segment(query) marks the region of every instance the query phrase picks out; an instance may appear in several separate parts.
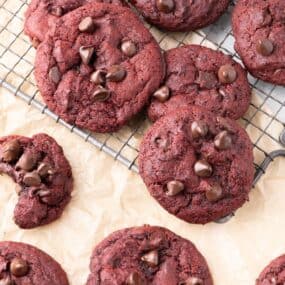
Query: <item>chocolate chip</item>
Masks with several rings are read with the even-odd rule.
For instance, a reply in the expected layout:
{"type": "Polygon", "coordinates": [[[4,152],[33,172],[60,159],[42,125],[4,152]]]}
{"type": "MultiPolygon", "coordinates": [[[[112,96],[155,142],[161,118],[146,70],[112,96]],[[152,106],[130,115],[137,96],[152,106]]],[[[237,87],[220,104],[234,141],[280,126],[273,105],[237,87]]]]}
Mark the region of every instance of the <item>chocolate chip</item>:
{"type": "Polygon", "coordinates": [[[211,72],[209,72],[199,71],[199,75],[197,81],[201,88],[209,89],[213,89],[217,84],[217,79],[215,74],[211,72]]]}
{"type": "Polygon", "coordinates": [[[171,181],[167,183],[167,190],[166,195],[169,196],[174,196],[178,194],[179,193],[184,190],[184,184],[182,182],[174,180],[175,181],[171,181]]]}
{"type": "Polygon", "coordinates": [[[17,170],[20,169],[27,171],[28,171],[32,170],[35,166],[37,162],[37,157],[32,153],[27,151],[23,153],[16,165],[16,168],[17,170]]]}
{"type": "Polygon", "coordinates": [[[124,68],[119,65],[114,65],[110,67],[106,76],[106,78],[110,81],[117,82],[121,81],[125,78],[126,74],[126,72],[124,68]]]}
{"type": "Polygon", "coordinates": [[[21,258],[17,258],[17,257],[13,259],[10,264],[10,270],[11,274],[17,277],[21,277],[26,276],[29,270],[29,266],[27,262],[21,258]]]}
{"type": "Polygon", "coordinates": [[[50,80],[51,80],[56,84],[58,84],[61,79],[61,74],[57,66],[53,66],[49,71],[49,76],[50,80]]]}
{"type": "Polygon", "coordinates": [[[32,40],[32,44],[35,49],[37,49],[38,45],[39,47],[40,41],[36,38],[34,37],[32,40]]]}
{"type": "Polygon", "coordinates": [[[7,278],[4,278],[0,280],[0,285],[15,285],[14,281],[10,279],[12,278],[8,277],[5,277],[7,278]]]}
{"type": "Polygon", "coordinates": [[[191,125],[191,133],[193,138],[196,139],[201,137],[205,137],[207,134],[209,129],[207,124],[205,122],[201,121],[194,121],[191,125]]]}
{"type": "Polygon", "coordinates": [[[274,49],[274,46],[271,40],[267,39],[261,39],[257,41],[256,48],[257,52],[263,56],[268,56],[272,54],[274,49]]]}
{"type": "Polygon", "coordinates": [[[214,184],[210,186],[206,191],[206,196],[207,200],[211,202],[215,202],[219,200],[222,196],[223,192],[222,187],[218,184],[214,184]]]}
{"type": "Polygon", "coordinates": [[[154,267],[158,265],[159,261],[158,251],[156,250],[152,250],[154,251],[151,251],[141,257],[141,260],[147,263],[149,266],[154,267]]]}
{"type": "Polygon", "coordinates": [[[45,163],[41,162],[43,163],[40,163],[37,169],[37,173],[38,173],[40,177],[46,177],[48,175],[53,174],[52,168],[49,164],[45,163]]]}
{"type": "Polygon", "coordinates": [[[237,73],[234,67],[229,64],[225,64],[227,65],[222,65],[219,69],[218,74],[219,80],[221,83],[228,84],[232,83],[236,80],[237,76],[237,73]]]}
{"type": "Polygon", "coordinates": [[[15,139],[7,142],[3,144],[1,156],[2,160],[6,162],[12,162],[16,160],[19,156],[22,150],[21,146],[18,140],[15,139]]]}
{"type": "Polygon", "coordinates": [[[169,13],[173,11],[174,9],[174,1],[172,0],[156,0],[156,5],[158,10],[164,13],[169,13]]]}
{"type": "Polygon", "coordinates": [[[140,275],[136,272],[132,272],[128,277],[126,281],[126,285],[144,285],[144,281],[140,275]]]}
{"type": "Polygon", "coordinates": [[[162,103],[167,101],[169,99],[170,95],[170,90],[167,86],[163,86],[159,88],[153,95],[153,97],[155,97],[158,101],[162,102],[162,103]]]}
{"type": "Polygon", "coordinates": [[[98,85],[101,84],[105,83],[106,76],[106,72],[103,70],[98,70],[96,71],[95,71],[91,74],[90,79],[91,82],[98,85]]]}
{"type": "Polygon", "coordinates": [[[121,45],[121,51],[126,55],[130,57],[134,56],[137,53],[137,49],[135,44],[131,41],[124,41],[121,45]]]}
{"type": "Polygon", "coordinates": [[[80,22],[79,26],[79,30],[82,32],[89,32],[89,33],[93,32],[95,28],[95,24],[92,18],[91,17],[87,17],[85,18],[80,22]]]}
{"type": "Polygon", "coordinates": [[[94,52],[94,47],[86,46],[81,46],[79,50],[79,53],[83,63],[87,65],[89,64],[93,56],[94,52]]]}
{"type": "Polygon", "coordinates": [[[214,142],[215,147],[219,150],[225,150],[231,147],[232,145],[232,139],[230,135],[227,131],[222,131],[215,137],[214,142]]]}
{"type": "Polygon", "coordinates": [[[63,8],[61,7],[53,7],[50,12],[52,15],[59,17],[63,15],[63,8]]]}
{"type": "Polygon", "coordinates": [[[217,122],[219,123],[220,127],[221,127],[231,133],[235,133],[235,130],[233,126],[229,123],[228,119],[227,119],[223,117],[217,117],[217,122]]]}
{"type": "Polygon", "coordinates": [[[157,147],[164,149],[166,149],[168,147],[169,143],[169,142],[165,137],[165,139],[160,137],[156,137],[154,140],[155,143],[157,147]]]}
{"type": "Polygon", "coordinates": [[[213,171],[212,167],[207,161],[203,160],[199,160],[195,163],[194,168],[194,170],[197,176],[202,177],[209,177],[211,176],[213,171]]]}
{"type": "Polygon", "coordinates": [[[191,277],[186,280],[187,281],[182,282],[182,284],[180,285],[202,285],[204,284],[202,279],[201,279],[197,277],[191,277]]]}
{"type": "Polygon", "coordinates": [[[28,186],[39,186],[41,183],[41,179],[37,172],[28,172],[30,173],[26,173],[23,179],[23,183],[28,186]]]}
{"type": "Polygon", "coordinates": [[[103,87],[99,85],[93,93],[92,96],[92,100],[97,101],[101,101],[99,102],[105,101],[110,97],[111,93],[110,91],[103,87]]]}
{"type": "Polygon", "coordinates": [[[41,189],[37,191],[36,194],[38,197],[39,195],[40,200],[45,203],[48,203],[48,196],[52,195],[51,194],[50,190],[45,189],[41,189]]]}

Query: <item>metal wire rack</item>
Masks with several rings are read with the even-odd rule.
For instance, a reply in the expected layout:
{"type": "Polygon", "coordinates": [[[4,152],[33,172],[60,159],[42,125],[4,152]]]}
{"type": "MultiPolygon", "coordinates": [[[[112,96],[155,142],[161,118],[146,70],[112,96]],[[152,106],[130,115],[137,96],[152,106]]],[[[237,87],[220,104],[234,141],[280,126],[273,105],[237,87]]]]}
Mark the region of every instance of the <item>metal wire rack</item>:
{"type": "MultiPolygon", "coordinates": [[[[28,39],[23,33],[23,27],[24,13],[28,5],[27,0],[0,0],[0,82],[1,86],[51,118],[85,140],[119,161],[133,171],[138,172],[137,162],[138,146],[141,138],[149,123],[144,115],[139,115],[120,131],[112,134],[95,134],[78,128],[65,122],[47,108],[42,100],[33,77],[33,63],[35,52],[28,39]]],[[[270,163],[278,156],[285,156],[285,133],[284,129],[285,123],[285,88],[268,84],[249,76],[249,79],[253,89],[253,96],[249,110],[240,122],[246,129],[254,145],[255,166],[256,170],[254,186],[265,172],[270,163]]],[[[232,3],[227,12],[214,24],[204,29],[193,32],[181,33],[166,33],[146,24],[149,29],[164,50],[186,44],[194,43],[221,50],[225,53],[230,54],[236,61],[241,62],[233,47],[234,40],[230,23],[230,16],[234,3],[232,3]]]]}

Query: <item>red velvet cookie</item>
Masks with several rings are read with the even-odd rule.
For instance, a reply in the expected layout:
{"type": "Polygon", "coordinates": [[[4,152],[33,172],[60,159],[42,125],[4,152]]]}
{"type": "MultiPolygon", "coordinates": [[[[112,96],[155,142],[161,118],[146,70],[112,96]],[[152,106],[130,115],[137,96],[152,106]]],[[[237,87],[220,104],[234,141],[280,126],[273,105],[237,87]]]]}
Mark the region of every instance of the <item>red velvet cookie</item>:
{"type": "Polygon", "coordinates": [[[35,69],[35,74],[42,96],[49,108],[69,123],[97,132],[107,132],[116,131],[143,108],[151,95],[159,86],[164,76],[164,64],[160,49],[154,39],[138,18],[130,9],[108,4],[95,3],[86,5],[73,11],[58,19],[54,28],[37,50],[35,69]]]}
{"type": "Polygon", "coordinates": [[[120,5],[123,3],[119,0],[32,0],[25,14],[25,18],[24,29],[25,33],[29,36],[34,46],[37,47],[44,39],[46,34],[58,18],[71,11],[87,3],[96,2],[112,3],[115,4],[120,5]]]}
{"type": "Polygon", "coordinates": [[[14,218],[17,225],[22,228],[32,228],[49,223],[59,218],[68,202],[70,201],[73,184],[72,172],[69,164],[64,155],[62,148],[58,145],[54,139],[45,134],[38,134],[30,138],[19,136],[8,136],[0,139],[0,172],[7,174],[18,184],[16,190],[19,196],[18,202],[14,211],[14,218]]]}
{"type": "Polygon", "coordinates": [[[151,195],[168,211],[179,218],[191,223],[203,224],[217,220],[228,215],[243,205],[248,199],[248,194],[251,188],[254,174],[252,145],[246,132],[236,122],[226,118],[216,116],[212,113],[200,107],[193,106],[183,109],[179,109],[157,120],[144,137],[140,146],[139,159],[139,167],[140,173],[151,195]]]}
{"type": "Polygon", "coordinates": [[[233,30],[236,41],[235,44],[235,48],[241,57],[248,70],[256,77],[275,84],[285,85],[285,0],[269,0],[265,1],[255,0],[239,0],[233,12],[232,21],[233,30]]]}
{"type": "Polygon", "coordinates": [[[275,259],[268,265],[265,268],[261,273],[260,275],[256,281],[256,285],[280,285],[285,284],[285,255],[283,255],[275,259]]]}
{"type": "Polygon", "coordinates": [[[229,5],[229,0],[201,0],[197,1],[187,0],[131,0],[130,2],[139,10],[147,21],[164,29],[172,31],[189,31],[204,27],[214,22],[222,15],[229,5]]]}
{"type": "Polygon", "coordinates": [[[160,88],[154,93],[148,110],[148,114],[151,120],[154,121],[168,113],[185,106],[194,105],[202,106],[218,115],[228,117],[232,119],[238,119],[246,112],[249,106],[251,97],[251,90],[247,78],[247,74],[243,68],[229,56],[217,51],[204,47],[196,45],[187,45],[166,51],[165,55],[166,63],[166,77],[164,82],[160,88]]]}
{"type": "Polygon", "coordinates": [[[213,283],[206,261],[193,244],[189,241],[164,228],[149,226],[129,228],[118,231],[110,235],[97,245],[92,254],[90,266],[91,273],[88,279],[87,285],[151,285],[212,285],[213,283]]]}
{"type": "Polygon", "coordinates": [[[15,242],[0,242],[0,285],[29,285],[27,284],[35,285],[69,285],[66,274],[58,263],[50,256],[37,248],[27,244],[15,242]]]}

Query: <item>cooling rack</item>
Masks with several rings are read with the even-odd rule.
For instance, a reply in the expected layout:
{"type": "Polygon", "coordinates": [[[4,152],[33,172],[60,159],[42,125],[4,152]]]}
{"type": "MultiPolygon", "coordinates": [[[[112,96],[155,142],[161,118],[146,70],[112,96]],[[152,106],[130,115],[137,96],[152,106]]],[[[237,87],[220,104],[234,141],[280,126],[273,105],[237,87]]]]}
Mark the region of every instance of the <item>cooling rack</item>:
{"type": "MultiPolygon", "coordinates": [[[[35,52],[28,39],[23,33],[23,20],[28,0],[0,0],[0,81],[1,87],[7,89],[14,95],[53,119],[58,123],[64,126],[87,142],[93,145],[119,161],[133,171],[138,172],[137,162],[138,146],[142,136],[149,124],[144,114],[140,114],[121,130],[112,134],[95,134],[66,123],[46,107],[37,89],[33,74],[33,64],[35,52]]],[[[285,132],[284,128],[285,122],[285,88],[266,83],[249,76],[249,80],[253,90],[252,101],[248,113],[239,121],[246,129],[251,138],[254,148],[254,164],[256,171],[253,185],[255,185],[273,160],[279,156],[285,156],[285,132]]],[[[146,25],[160,45],[163,50],[191,43],[198,44],[221,50],[225,53],[231,55],[236,61],[241,62],[234,49],[234,40],[230,23],[230,15],[235,3],[232,3],[226,13],[214,24],[206,28],[194,32],[180,33],[166,33],[146,24],[146,25]]]]}

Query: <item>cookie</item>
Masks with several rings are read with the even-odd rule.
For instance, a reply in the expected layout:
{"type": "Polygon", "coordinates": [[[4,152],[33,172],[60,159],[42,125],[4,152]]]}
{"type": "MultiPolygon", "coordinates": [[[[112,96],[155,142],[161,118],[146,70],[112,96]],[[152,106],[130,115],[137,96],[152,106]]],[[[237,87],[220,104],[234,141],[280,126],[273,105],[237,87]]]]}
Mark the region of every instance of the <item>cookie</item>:
{"type": "Polygon", "coordinates": [[[64,155],[62,148],[58,145],[54,139],[45,134],[37,134],[31,138],[20,136],[8,136],[0,139],[0,172],[8,174],[17,184],[16,191],[19,197],[18,202],[14,211],[14,218],[15,222],[19,227],[28,229],[47,224],[59,218],[68,202],[70,201],[73,184],[72,172],[69,164],[64,155]]]}
{"type": "Polygon", "coordinates": [[[235,39],[235,48],[242,59],[245,65],[252,75],[262,80],[281,85],[285,85],[285,0],[270,0],[266,1],[252,0],[239,0],[233,12],[232,21],[233,31],[235,39]]]}
{"type": "Polygon", "coordinates": [[[207,264],[204,258],[201,254],[191,242],[162,227],[146,226],[125,229],[114,232],[97,245],[92,254],[90,266],[91,273],[88,278],[87,285],[93,285],[97,284],[108,285],[147,285],[151,284],[156,285],[181,285],[212,285],[213,283],[207,264]]]}
{"type": "Polygon", "coordinates": [[[27,284],[40,285],[69,285],[66,274],[58,263],[50,256],[37,248],[27,244],[15,242],[0,242],[0,285],[23,285],[27,284]]]}
{"type": "Polygon", "coordinates": [[[203,224],[217,220],[228,215],[243,205],[248,199],[248,194],[251,188],[254,173],[252,144],[246,132],[233,120],[217,116],[203,108],[194,106],[186,108],[182,108],[163,117],[154,123],[142,140],[139,153],[139,171],[151,195],[170,213],[188,222],[203,224]]]}
{"type": "Polygon", "coordinates": [[[148,109],[148,114],[151,120],[154,121],[168,113],[184,106],[197,105],[204,107],[216,114],[234,119],[240,118],[247,110],[249,106],[251,98],[251,90],[247,78],[247,73],[242,67],[229,56],[217,51],[204,47],[196,45],[187,45],[166,51],[165,55],[166,65],[166,77],[164,82],[160,88],[154,92],[150,105],[148,109]]]}
{"type": "Polygon", "coordinates": [[[35,69],[35,74],[41,94],[49,108],[69,123],[97,132],[107,132],[116,131],[141,110],[148,101],[150,96],[159,86],[164,76],[164,64],[160,49],[154,39],[135,14],[128,8],[119,7],[118,5],[95,3],[86,5],[67,14],[58,20],[53,30],[37,50],[35,69]]]}
{"type": "Polygon", "coordinates": [[[268,265],[265,268],[261,273],[260,275],[256,281],[256,285],[280,285],[285,284],[285,255],[283,255],[275,259],[268,265]]]}
{"type": "Polygon", "coordinates": [[[100,2],[111,3],[119,5],[123,3],[119,0],[32,0],[27,9],[25,16],[24,30],[25,34],[29,36],[35,48],[44,40],[46,34],[58,18],[71,11],[87,3],[96,2],[100,2]]]}
{"type": "Polygon", "coordinates": [[[143,0],[130,0],[130,1],[149,23],[153,24],[163,29],[171,31],[192,31],[206,26],[216,21],[226,10],[229,4],[229,0],[202,0],[198,1],[182,0],[151,0],[147,1],[143,0]]]}

